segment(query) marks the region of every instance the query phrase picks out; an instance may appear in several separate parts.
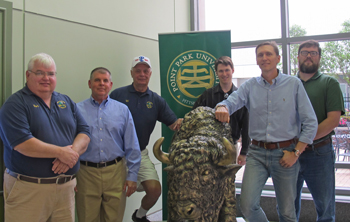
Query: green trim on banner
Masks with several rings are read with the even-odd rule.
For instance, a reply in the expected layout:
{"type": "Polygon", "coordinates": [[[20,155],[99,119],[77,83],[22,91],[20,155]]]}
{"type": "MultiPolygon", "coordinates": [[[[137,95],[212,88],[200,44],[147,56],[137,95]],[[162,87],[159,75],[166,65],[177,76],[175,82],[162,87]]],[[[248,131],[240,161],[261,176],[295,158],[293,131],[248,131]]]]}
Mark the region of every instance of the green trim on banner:
{"type": "MultiPolygon", "coordinates": [[[[231,40],[230,31],[213,31],[211,32],[193,32],[183,33],[159,34],[159,50],[161,81],[161,95],[167,102],[178,118],[182,118],[185,114],[189,112],[197,99],[205,90],[218,84],[219,81],[215,73],[215,69],[214,64],[216,59],[222,56],[227,56],[231,57],[231,40]]],[[[168,213],[167,204],[167,195],[168,191],[167,182],[167,173],[163,171],[162,189],[163,203],[163,220],[167,220],[168,213]]],[[[169,128],[162,124],[162,134],[165,139],[162,146],[162,150],[167,152],[170,145],[173,132],[169,128]]],[[[166,167],[164,163],[162,168],[166,167]]]]}

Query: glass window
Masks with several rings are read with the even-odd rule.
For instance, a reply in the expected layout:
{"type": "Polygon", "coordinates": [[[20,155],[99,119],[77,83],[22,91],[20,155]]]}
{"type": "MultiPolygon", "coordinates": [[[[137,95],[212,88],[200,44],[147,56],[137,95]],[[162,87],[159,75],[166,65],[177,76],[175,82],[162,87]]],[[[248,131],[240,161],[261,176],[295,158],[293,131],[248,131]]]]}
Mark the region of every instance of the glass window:
{"type": "Polygon", "coordinates": [[[254,77],[259,76],[261,75],[261,71],[258,65],[256,64],[255,47],[254,48],[250,48],[234,49],[231,50],[231,54],[232,60],[234,64],[234,71],[233,78],[242,79],[254,77]]]}
{"type": "Polygon", "coordinates": [[[288,1],[289,7],[289,26],[298,25],[307,30],[306,35],[313,35],[330,34],[339,33],[342,28],[342,24],[346,21],[350,19],[349,11],[350,5],[350,1],[346,0],[332,0],[334,1],[319,0],[317,1],[293,0],[288,1]]]}
{"type": "MultiPolygon", "coordinates": [[[[242,83],[247,79],[254,77],[260,76],[261,75],[261,71],[259,67],[256,62],[255,46],[250,48],[243,48],[233,49],[231,50],[231,54],[232,60],[234,64],[234,70],[233,79],[237,79],[237,83],[242,83]],[[244,81],[239,81],[242,80],[244,81]]],[[[277,66],[278,69],[282,71],[282,56],[281,56],[281,61],[277,66]]],[[[281,54],[282,55],[282,51],[281,47],[279,47],[280,56],[281,54]]],[[[240,84],[236,85],[239,86],[240,84]]]]}
{"type": "MultiPolygon", "coordinates": [[[[338,80],[340,84],[344,84],[350,87],[350,40],[341,40],[337,41],[320,42],[320,46],[322,50],[321,54],[320,67],[319,69],[321,72],[334,77],[338,80]]],[[[297,58],[298,54],[298,49],[300,44],[290,44],[290,56],[291,74],[294,75],[298,72],[298,60],[297,58]]],[[[348,96],[347,91],[343,91],[344,96],[348,96]]],[[[350,22],[348,27],[350,31],[350,22]]]]}
{"type": "Polygon", "coordinates": [[[298,49],[300,44],[291,44],[289,49],[290,57],[289,56],[290,60],[290,74],[296,76],[299,70],[298,63],[298,49]]]}
{"type": "MultiPolygon", "coordinates": [[[[286,51],[278,67],[280,69],[285,68],[284,72],[292,75],[296,75],[298,71],[298,47],[301,42],[307,40],[311,37],[319,41],[322,49],[322,55],[320,65],[320,72],[333,76],[338,79],[342,88],[345,104],[346,114],[340,118],[343,124],[337,128],[345,130],[341,133],[346,135],[348,141],[342,142],[343,146],[350,144],[350,128],[345,127],[345,123],[350,123],[350,101],[349,97],[350,85],[350,17],[349,12],[350,4],[350,0],[335,0],[331,2],[323,0],[312,0],[308,1],[302,0],[271,0],[267,3],[259,0],[245,1],[219,0],[205,0],[200,2],[204,4],[204,17],[200,19],[201,27],[205,27],[205,30],[231,30],[232,58],[235,70],[233,77],[233,82],[238,86],[246,80],[260,75],[261,71],[256,64],[255,51],[255,46],[261,42],[273,40],[277,42],[280,46],[280,54],[282,57],[282,43],[284,48],[289,47],[289,61],[286,51]],[[281,39],[282,28],[289,27],[289,37],[281,39]],[[280,5],[285,2],[288,2],[287,14],[281,13],[280,5]],[[287,24],[281,25],[282,17],[287,16],[287,24]],[[291,70],[286,70],[288,66],[291,70]],[[284,68],[282,64],[286,65],[284,68]]],[[[350,146],[348,149],[338,148],[334,145],[336,157],[336,187],[345,189],[337,189],[337,193],[341,192],[345,190],[348,196],[350,189],[350,154],[350,146]]],[[[238,187],[243,176],[244,167],[236,175],[238,187]]],[[[268,179],[267,186],[271,185],[271,179],[268,179]]]]}
{"type": "Polygon", "coordinates": [[[259,0],[243,1],[221,0],[205,0],[205,30],[231,30],[231,42],[256,40],[259,39],[281,38],[280,4],[280,0],[269,0],[268,4],[264,1],[259,0]]]}

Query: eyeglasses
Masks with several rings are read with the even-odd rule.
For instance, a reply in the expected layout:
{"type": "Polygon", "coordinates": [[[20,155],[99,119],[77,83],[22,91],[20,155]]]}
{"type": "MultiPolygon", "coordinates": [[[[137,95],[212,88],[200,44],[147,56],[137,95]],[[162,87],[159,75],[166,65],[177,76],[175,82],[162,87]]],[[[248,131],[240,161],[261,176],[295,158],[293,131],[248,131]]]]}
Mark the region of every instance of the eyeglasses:
{"type": "Polygon", "coordinates": [[[35,72],[34,72],[30,70],[27,71],[34,73],[36,76],[40,77],[44,77],[45,75],[45,74],[49,77],[53,77],[58,73],[56,72],[46,72],[39,70],[35,72]]]}
{"type": "Polygon", "coordinates": [[[311,57],[314,57],[318,55],[319,53],[316,51],[302,51],[299,53],[303,56],[308,56],[309,53],[311,57]]]}

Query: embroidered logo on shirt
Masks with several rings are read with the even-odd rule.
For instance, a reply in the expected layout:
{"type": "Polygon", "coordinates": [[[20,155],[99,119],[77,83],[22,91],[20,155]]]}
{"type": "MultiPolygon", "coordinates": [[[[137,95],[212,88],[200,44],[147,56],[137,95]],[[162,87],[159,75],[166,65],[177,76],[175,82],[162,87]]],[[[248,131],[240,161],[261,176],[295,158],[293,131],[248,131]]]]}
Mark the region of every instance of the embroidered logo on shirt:
{"type": "Polygon", "coordinates": [[[149,101],[146,103],[147,108],[149,108],[149,109],[153,107],[153,103],[149,101]]]}
{"type": "Polygon", "coordinates": [[[38,108],[39,108],[39,105],[37,105],[33,104],[33,107],[38,108]]]}
{"type": "Polygon", "coordinates": [[[58,101],[57,104],[59,108],[64,109],[67,107],[65,103],[65,101],[58,101]]]}
{"type": "Polygon", "coordinates": [[[124,101],[129,102],[129,100],[127,99],[124,101]]]}

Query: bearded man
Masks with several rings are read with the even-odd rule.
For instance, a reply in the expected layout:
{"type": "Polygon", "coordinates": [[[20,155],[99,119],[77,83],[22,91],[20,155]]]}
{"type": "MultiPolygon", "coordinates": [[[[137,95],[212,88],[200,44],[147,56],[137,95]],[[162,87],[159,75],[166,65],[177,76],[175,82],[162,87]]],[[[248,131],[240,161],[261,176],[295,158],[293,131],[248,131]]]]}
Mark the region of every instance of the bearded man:
{"type": "Polygon", "coordinates": [[[320,65],[321,53],[321,49],[318,42],[311,40],[303,42],[299,47],[298,52],[299,71],[298,76],[301,80],[309,97],[317,117],[318,123],[317,133],[312,144],[309,144],[299,158],[300,168],[297,184],[297,197],[295,201],[296,212],[298,221],[300,216],[301,194],[304,182],[305,181],[312,195],[317,213],[317,221],[335,221],[335,179],[334,154],[331,137],[334,133],[333,129],[338,126],[340,116],[344,114],[344,103],[342,94],[339,83],[335,78],[323,74],[318,71],[320,65]]]}

